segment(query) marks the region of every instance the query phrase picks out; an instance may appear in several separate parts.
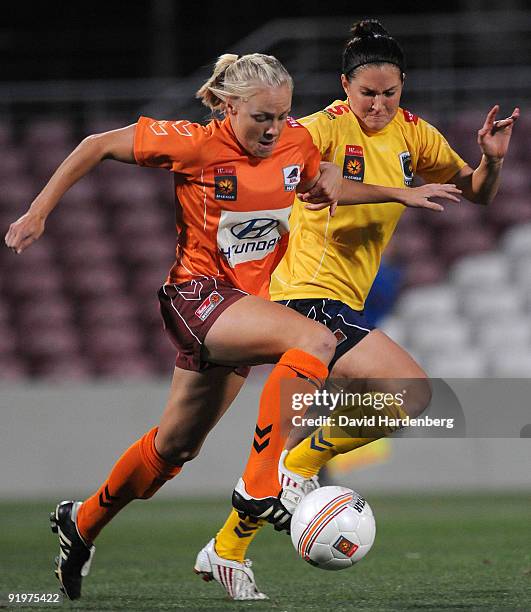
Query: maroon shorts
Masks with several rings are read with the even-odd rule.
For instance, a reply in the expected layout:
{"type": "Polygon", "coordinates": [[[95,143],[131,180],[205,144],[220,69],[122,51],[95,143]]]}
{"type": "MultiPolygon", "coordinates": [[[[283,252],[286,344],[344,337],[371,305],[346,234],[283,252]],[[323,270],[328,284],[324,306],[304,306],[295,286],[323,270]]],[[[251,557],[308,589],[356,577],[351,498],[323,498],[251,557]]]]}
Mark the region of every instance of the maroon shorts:
{"type": "MultiPolygon", "coordinates": [[[[206,335],[219,316],[231,305],[248,294],[225,282],[209,277],[178,284],[166,284],[162,286],[158,293],[160,308],[165,328],[177,350],[176,366],[183,369],[195,371],[203,371],[209,368],[219,365],[204,361],[201,355],[203,345],[206,335]]],[[[251,367],[241,366],[233,368],[235,372],[245,378],[248,374],[251,367]]]]}

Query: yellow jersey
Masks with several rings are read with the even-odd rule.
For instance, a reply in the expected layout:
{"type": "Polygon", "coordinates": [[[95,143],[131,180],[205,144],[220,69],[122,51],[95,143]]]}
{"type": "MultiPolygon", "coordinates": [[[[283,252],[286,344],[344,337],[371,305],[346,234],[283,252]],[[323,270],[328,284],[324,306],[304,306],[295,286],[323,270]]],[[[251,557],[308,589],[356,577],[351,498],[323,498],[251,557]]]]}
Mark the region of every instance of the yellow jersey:
{"type": "MultiPolygon", "coordinates": [[[[379,267],[383,251],[388,243],[405,208],[401,203],[369,204],[338,207],[335,216],[331,218],[327,209],[318,212],[306,210],[302,202],[296,198],[290,218],[290,237],[287,251],[273,274],[270,287],[271,296],[273,300],[328,298],[339,300],[356,310],[362,309],[379,267]]],[[[417,116],[400,107],[393,120],[382,130],[376,132],[364,130],[346,101],[337,100],[325,109],[299,120],[309,130],[323,160],[338,164],[347,179],[386,186],[397,187],[411,186],[415,173],[428,182],[446,183],[466,164],[451,148],[439,131],[417,116]]]]}

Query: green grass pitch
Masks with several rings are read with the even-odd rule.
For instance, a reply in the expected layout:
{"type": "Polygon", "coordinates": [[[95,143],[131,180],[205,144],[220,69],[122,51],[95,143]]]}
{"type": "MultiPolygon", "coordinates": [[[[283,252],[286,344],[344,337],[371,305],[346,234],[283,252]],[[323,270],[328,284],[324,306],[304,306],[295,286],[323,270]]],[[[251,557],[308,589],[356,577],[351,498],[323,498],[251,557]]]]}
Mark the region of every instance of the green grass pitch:
{"type": "MultiPolygon", "coordinates": [[[[212,536],[226,516],[227,504],[219,500],[195,499],[134,502],[100,536],[91,573],[84,581],[83,598],[76,602],[66,602],[61,609],[88,610],[258,610],[379,611],[406,610],[531,611],[531,498],[528,494],[497,494],[475,495],[437,495],[368,496],[377,520],[377,534],[374,548],[358,566],[338,572],[327,572],[314,568],[298,559],[288,537],[267,527],[256,539],[250,551],[259,587],[272,598],[264,602],[236,602],[228,600],[218,583],[205,583],[192,573],[196,552],[212,536]]],[[[49,531],[48,514],[56,502],[2,503],[0,507],[0,592],[55,592],[58,586],[52,570],[52,561],[58,550],[57,538],[49,531]]],[[[59,609],[40,605],[39,609],[59,609]]]]}

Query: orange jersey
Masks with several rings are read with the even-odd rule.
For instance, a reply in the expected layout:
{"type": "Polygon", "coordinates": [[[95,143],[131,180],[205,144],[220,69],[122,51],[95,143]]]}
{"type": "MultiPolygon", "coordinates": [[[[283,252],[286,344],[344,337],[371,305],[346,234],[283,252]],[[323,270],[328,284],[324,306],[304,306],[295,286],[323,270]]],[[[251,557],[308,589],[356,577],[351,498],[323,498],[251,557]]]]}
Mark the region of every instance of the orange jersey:
{"type": "Polygon", "coordinates": [[[175,187],[178,237],[175,262],[166,282],[177,284],[204,276],[218,277],[247,292],[269,298],[270,275],[286,251],[289,229],[288,221],[297,184],[315,178],[319,171],[320,155],[307,129],[290,118],[271,156],[267,158],[250,157],[238,142],[228,119],[212,121],[206,126],[186,121],[161,121],[141,116],[136,126],[134,146],[135,159],[139,165],[166,168],[175,173],[175,187]]]}

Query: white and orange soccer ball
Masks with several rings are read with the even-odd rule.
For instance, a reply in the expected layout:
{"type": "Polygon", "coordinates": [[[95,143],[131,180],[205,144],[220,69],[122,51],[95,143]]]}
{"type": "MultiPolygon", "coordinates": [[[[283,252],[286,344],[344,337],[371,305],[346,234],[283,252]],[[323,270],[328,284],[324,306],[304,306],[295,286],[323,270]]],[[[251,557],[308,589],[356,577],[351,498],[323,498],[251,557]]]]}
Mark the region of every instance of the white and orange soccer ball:
{"type": "Polygon", "coordinates": [[[375,539],[376,527],[372,509],[366,500],[353,490],[340,486],[326,486],[313,491],[303,498],[295,510],[291,522],[291,536],[292,542],[299,555],[306,561],[316,567],[327,570],[340,570],[351,566],[358,562],[369,552],[375,539]]]}

